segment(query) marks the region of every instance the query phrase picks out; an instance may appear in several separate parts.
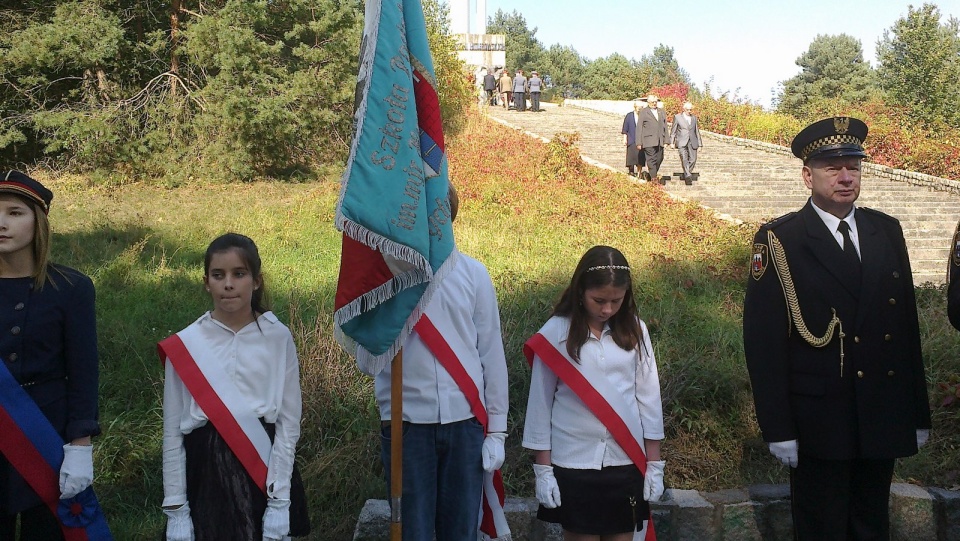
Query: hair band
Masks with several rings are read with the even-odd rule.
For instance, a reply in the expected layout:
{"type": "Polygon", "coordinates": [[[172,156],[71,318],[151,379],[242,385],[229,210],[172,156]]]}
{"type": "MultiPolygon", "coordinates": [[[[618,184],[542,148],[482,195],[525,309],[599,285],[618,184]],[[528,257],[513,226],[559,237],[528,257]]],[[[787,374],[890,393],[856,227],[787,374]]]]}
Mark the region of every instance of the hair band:
{"type": "Polygon", "coordinates": [[[599,266],[595,266],[587,268],[585,272],[589,272],[597,270],[623,270],[630,271],[630,267],[625,265],[603,265],[599,266]]]}

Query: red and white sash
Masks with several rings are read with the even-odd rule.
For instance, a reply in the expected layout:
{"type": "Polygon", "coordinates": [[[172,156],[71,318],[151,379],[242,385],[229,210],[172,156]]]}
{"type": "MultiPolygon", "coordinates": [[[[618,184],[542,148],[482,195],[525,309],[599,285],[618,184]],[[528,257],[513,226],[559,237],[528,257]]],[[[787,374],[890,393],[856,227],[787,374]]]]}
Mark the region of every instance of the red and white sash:
{"type": "MultiPolygon", "coordinates": [[[[479,390],[455,353],[426,314],[423,314],[414,329],[421,339],[451,376],[462,391],[471,407],[473,414],[483,426],[486,433],[488,422],[488,416],[481,399],[479,390]]],[[[485,541],[496,540],[507,541],[512,539],[503,507],[505,499],[505,495],[501,472],[499,469],[493,472],[484,472],[483,491],[480,514],[480,528],[481,538],[485,541]]]]}
{"type": "Polygon", "coordinates": [[[204,339],[198,335],[195,325],[181,331],[158,343],[158,353],[162,362],[169,361],[196,402],[260,489],[265,493],[269,459],[272,447],[268,434],[233,382],[216,359],[194,358],[189,351],[192,344],[194,351],[203,351],[198,342],[204,339]]]}
{"type": "MultiPolygon", "coordinates": [[[[528,362],[532,366],[534,355],[538,356],[584,403],[606,428],[631,459],[639,470],[646,476],[647,462],[643,447],[643,433],[639,418],[635,413],[637,407],[619,400],[608,400],[620,395],[604,375],[582,364],[575,363],[559,350],[541,333],[537,333],[525,343],[523,350],[528,362]]],[[[650,541],[655,541],[652,512],[643,529],[635,538],[650,541]]]]}
{"type": "Polygon", "coordinates": [[[112,536],[92,486],[87,488],[71,498],[61,500],[58,484],[58,474],[64,458],[63,440],[32,398],[27,394],[4,364],[0,362],[0,435],[0,452],[57,519],[64,539],[68,541],[113,541],[112,536]]]}

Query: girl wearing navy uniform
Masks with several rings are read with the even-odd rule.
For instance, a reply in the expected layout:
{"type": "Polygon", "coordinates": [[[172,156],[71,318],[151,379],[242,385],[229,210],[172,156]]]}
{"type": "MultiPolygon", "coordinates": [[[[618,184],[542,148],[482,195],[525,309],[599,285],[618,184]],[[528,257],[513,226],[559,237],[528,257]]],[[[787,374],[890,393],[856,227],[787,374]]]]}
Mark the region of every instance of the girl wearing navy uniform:
{"type": "MultiPolygon", "coordinates": [[[[93,483],[92,437],[100,433],[98,418],[98,359],[95,314],[95,290],[91,279],[76,270],[50,262],[50,230],[48,215],[53,193],[39,182],[19,171],[0,172],[0,356],[5,367],[39,408],[63,441],[64,458],[59,470],[60,497],[65,499],[74,497],[93,483]]],[[[64,539],[58,520],[4,455],[0,453],[0,540],[15,540],[19,518],[20,541],[47,541],[64,539]]]]}

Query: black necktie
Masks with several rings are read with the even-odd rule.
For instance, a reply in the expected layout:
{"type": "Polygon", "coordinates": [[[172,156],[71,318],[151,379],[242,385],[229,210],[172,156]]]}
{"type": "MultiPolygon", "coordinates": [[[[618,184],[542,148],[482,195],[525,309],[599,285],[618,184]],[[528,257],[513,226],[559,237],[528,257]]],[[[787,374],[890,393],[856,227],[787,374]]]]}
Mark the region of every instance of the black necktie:
{"type": "Polygon", "coordinates": [[[861,270],[861,262],[856,250],[856,248],[850,237],[849,231],[850,229],[849,224],[845,221],[841,220],[838,230],[843,237],[843,246],[844,256],[852,272],[855,272],[856,278],[859,282],[861,270]]]}

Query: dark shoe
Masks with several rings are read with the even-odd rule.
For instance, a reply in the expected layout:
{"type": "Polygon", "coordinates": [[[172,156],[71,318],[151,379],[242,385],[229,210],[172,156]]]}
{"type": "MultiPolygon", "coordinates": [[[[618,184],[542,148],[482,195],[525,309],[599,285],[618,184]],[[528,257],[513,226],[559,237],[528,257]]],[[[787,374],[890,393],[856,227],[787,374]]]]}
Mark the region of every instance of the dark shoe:
{"type": "Polygon", "coordinates": [[[691,176],[688,175],[683,177],[685,184],[689,186],[693,184],[693,181],[691,176]]]}
{"type": "Polygon", "coordinates": [[[666,180],[665,177],[661,176],[660,175],[657,179],[658,183],[663,186],[667,185],[666,184],[666,180]]]}
{"type": "Polygon", "coordinates": [[[643,171],[642,173],[641,171],[641,177],[648,182],[651,181],[651,178],[648,172],[647,171],[643,171]]]}

